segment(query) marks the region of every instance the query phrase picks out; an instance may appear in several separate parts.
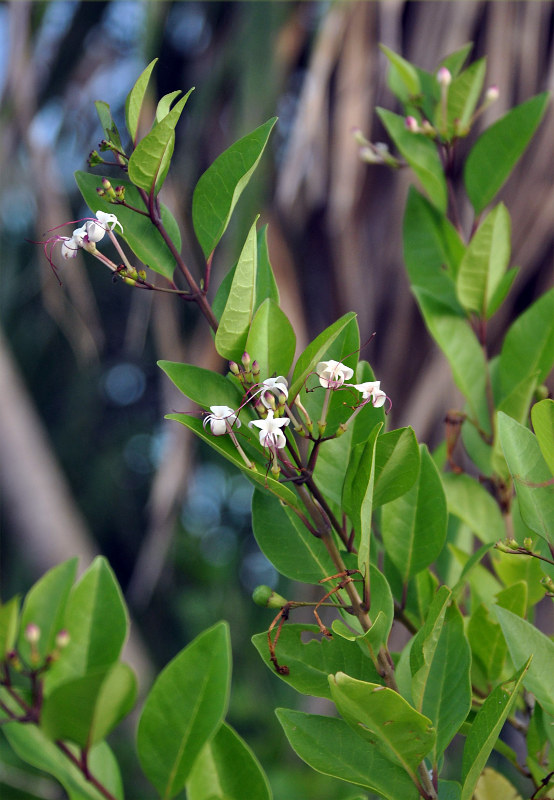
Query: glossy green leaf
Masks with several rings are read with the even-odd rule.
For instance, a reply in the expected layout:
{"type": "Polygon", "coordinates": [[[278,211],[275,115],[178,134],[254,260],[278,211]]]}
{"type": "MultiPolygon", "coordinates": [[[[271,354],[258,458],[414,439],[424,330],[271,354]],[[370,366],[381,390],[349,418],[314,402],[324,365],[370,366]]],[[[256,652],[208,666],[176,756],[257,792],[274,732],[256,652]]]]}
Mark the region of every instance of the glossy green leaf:
{"type": "Polygon", "coordinates": [[[490,298],[487,308],[487,319],[493,316],[503,303],[511,288],[513,283],[519,272],[519,267],[514,267],[507,270],[500,280],[496,288],[490,298]]]}
{"type": "MultiPolygon", "coordinates": [[[[65,789],[70,800],[102,800],[102,796],[61,751],[37,726],[11,723],[1,727],[11,747],[22,760],[54,777],[65,789]]],[[[88,755],[88,764],[92,774],[101,781],[117,800],[123,800],[124,794],[118,764],[110,748],[104,741],[91,749],[88,755]]]]}
{"type": "Polygon", "coordinates": [[[554,475],[554,401],[551,399],[544,399],[532,407],[531,416],[533,426],[542,455],[552,474],[554,475]]]}
{"type": "Polygon", "coordinates": [[[413,290],[423,315],[427,328],[443,352],[450,364],[454,380],[467,402],[471,412],[484,430],[488,431],[490,424],[487,415],[483,413],[481,399],[485,396],[486,376],[486,365],[482,349],[467,320],[453,313],[450,308],[437,301],[425,292],[416,287],[413,290]]]}
{"type": "Polygon", "coordinates": [[[145,136],[138,143],[129,160],[128,169],[129,178],[134,185],[150,194],[153,190],[157,194],[163,184],[168,171],[174,147],[175,137],[174,131],[188,98],[193,89],[177,102],[171,111],[145,136]]]}
{"type": "MultiPolygon", "coordinates": [[[[191,430],[201,439],[240,470],[253,482],[281,498],[289,504],[298,506],[299,502],[297,496],[286,484],[280,483],[268,474],[266,465],[261,462],[261,453],[248,445],[249,441],[259,440],[257,436],[252,432],[245,433],[245,437],[239,436],[241,445],[247,452],[247,456],[251,459],[256,459],[256,470],[249,469],[239,454],[229,436],[213,436],[209,430],[204,428],[201,420],[197,417],[187,414],[177,413],[168,415],[164,418],[177,421],[191,430]]],[[[242,433],[242,427],[238,433],[242,433]]]]}
{"type": "Polygon", "coordinates": [[[158,365],[181,392],[195,403],[207,409],[211,406],[226,405],[234,409],[238,408],[241,402],[241,392],[235,384],[218,373],[193,365],[167,361],[159,361],[158,365]]]}
{"type": "Polygon", "coordinates": [[[442,549],[445,540],[447,519],[446,502],[440,476],[426,447],[422,445],[420,449],[421,455],[420,469],[418,479],[409,491],[383,507],[381,525],[383,542],[388,555],[405,582],[433,562],[442,549]]]}
{"type": "Polygon", "coordinates": [[[498,685],[486,699],[476,716],[472,724],[464,746],[462,769],[463,788],[461,800],[471,800],[480,775],[485,766],[505,722],[513,706],[532,659],[532,656],[510,679],[498,685]]]}
{"type": "Polygon", "coordinates": [[[501,397],[508,395],[512,387],[525,379],[531,380],[535,376],[539,384],[543,382],[550,372],[554,363],[554,287],[544,294],[520,315],[511,326],[506,335],[501,352],[498,369],[501,397]]]}
{"type": "Polygon", "coordinates": [[[156,122],[159,123],[166,117],[170,110],[173,102],[182,92],[181,90],[177,90],[163,96],[158,102],[156,109],[156,122]]]}
{"type": "Polygon", "coordinates": [[[276,673],[275,668],[270,659],[267,632],[257,634],[251,639],[262,659],[270,670],[299,693],[310,696],[331,698],[328,676],[338,671],[345,671],[353,677],[377,683],[381,680],[370,658],[363,651],[356,641],[350,641],[334,633],[332,640],[322,636],[318,625],[312,625],[288,623],[283,626],[276,647],[276,656],[280,666],[286,666],[290,669],[287,675],[276,673]],[[316,637],[304,643],[303,638],[308,631],[316,637]]]}
{"type": "Polygon", "coordinates": [[[135,701],[137,688],[135,676],[129,665],[117,662],[107,670],[90,673],[76,679],[67,681],[53,690],[45,700],[41,715],[41,727],[50,740],[67,740],[84,747],[95,744],[105,738],[111,731],[131,710],[135,701]]]}
{"type": "MultiPolygon", "coordinates": [[[[314,476],[318,486],[325,496],[327,500],[336,505],[336,510],[340,507],[343,488],[345,481],[345,465],[350,463],[351,454],[352,430],[348,429],[342,436],[324,443],[319,452],[314,476]]],[[[346,506],[344,510],[348,513],[346,506]]],[[[363,449],[363,444],[359,447],[363,449]]]]}
{"type": "Polygon", "coordinates": [[[552,666],[554,662],[554,642],[532,624],[506,609],[496,606],[495,612],[504,634],[512,660],[517,670],[527,663],[530,654],[534,655],[531,664],[523,680],[525,687],[532,692],[540,703],[544,711],[550,714],[554,714],[554,685],[552,681],[552,666]]]}
{"type": "Polygon", "coordinates": [[[468,623],[467,634],[472,653],[472,684],[478,687],[483,693],[488,694],[490,684],[495,682],[501,675],[507,653],[507,646],[500,627],[496,620],[492,618],[490,612],[483,604],[479,604],[472,613],[468,623]]]}
{"type": "Polygon", "coordinates": [[[290,370],[294,357],[296,345],[296,337],[293,329],[285,314],[274,301],[268,298],[261,305],[256,312],[248,333],[245,349],[252,359],[258,362],[262,379],[271,375],[286,376],[290,370]]]}
{"type": "Polygon", "coordinates": [[[35,647],[41,662],[55,649],[55,637],[65,626],[65,614],[69,596],[76,575],[78,559],[73,558],[54,567],[45,573],[30,590],[26,596],[22,607],[18,648],[21,657],[29,664],[30,647],[24,636],[27,625],[32,624],[37,625],[40,631],[40,638],[35,647]]]}
{"type": "Polygon", "coordinates": [[[137,750],[143,771],[164,800],[174,797],[184,787],[198,755],[221,724],[227,709],[231,670],[231,656],[228,626],[222,622],[205,631],[179,653],[158,676],[146,700],[139,722],[137,734],[137,750]]]}
{"type": "Polygon", "coordinates": [[[257,263],[257,245],[256,222],[254,222],[247,237],[237,264],[228,298],[224,309],[222,313],[215,339],[216,348],[219,354],[226,358],[239,361],[245,348],[248,334],[254,313],[255,294],[257,263]]]}
{"type": "Polygon", "coordinates": [[[289,392],[289,401],[291,403],[303,386],[306,379],[310,373],[313,373],[318,362],[322,360],[337,338],[350,322],[356,319],[356,313],[350,312],[340,318],[316,337],[301,354],[296,363],[289,392]]]}
{"type": "Polygon", "coordinates": [[[373,507],[376,508],[398,498],[412,487],[417,479],[420,467],[420,453],[414,430],[409,427],[394,430],[379,436],[376,443],[375,456],[375,475],[373,499],[373,507]]]}
{"type": "Polygon", "coordinates": [[[412,781],[404,770],[385,756],[375,747],[371,747],[342,720],[337,718],[313,715],[286,709],[277,709],[276,714],[292,747],[300,758],[316,771],[354,784],[376,793],[388,800],[417,800],[419,795],[412,781]]]}
{"type": "Polygon", "coordinates": [[[192,215],[194,230],[206,258],[212,253],[226,229],[232,213],[239,198],[258,164],[276,120],[272,118],[252,132],[238,141],[221,154],[199,179],[194,191],[192,205],[192,215]]]}
{"type": "Polygon", "coordinates": [[[9,601],[0,605],[0,662],[4,660],[5,656],[14,649],[14,646],[17,635],[19,622],[19,611],[20,601],[19,597],[14,597],[9,601]]]}
{"type": "Polygon", "coordinates": [[[482,484],[467,474],[443,473],[441,477],[446,497],[448,511],[464,521],[481,542],[486,543],[497,541],[506,537],[506,528],[498,505],[482,484]]]}
{"type": "Polygon", "coordinates": [[[128,633],[128,614],[119,585],[109,564],[103,557],[97,557],[86,571],[72,590],[67,605],[63,626],[69,634],[69,643],[64,650],[60,659],[51,666],[46,675],[45,682],[45,695],[50,694],[54,688],[68,680],[110,667],[119,657],[128,633]]]}
{"type": "MultiPolygon", "coordinates": [[[[486,58],[481,58],[473,63],[456,77],[454,77],[448,89],[447,104],[447,134],[449,138],[455,135],[464,135],[468,132],[473,114],[482,91],[486,70],[486,58]]],[[[441,130],[440,103],[434,120],[441,130]]]]}
{"type": "Polygon", "coordinates": [[[399,694],[391,689],[378,684],[362,682],[341,672],[329,676],[332,697],[342,717],[358,735],[381,751],[384,755],[402,766],[415,782],[417,778],[417,767],[434,746],[436,733],[430,720],[418,712],[399,694]]]}
{"type": "MultiPolygon", "coordinates": [[[[86,203],[95,213],[99,210],[109,213],[115,212],[124,229],[123,234],[117,228],[117,235],[124,239],[133,252],[144,264],[157,273],[171,279],[175,269],[175,260],[163,238],[148,217],[117,204],[113,204],[98,196],[96,189],[101,185],[102,177],[78,171],[74,174],[76,182],[86,203]]],[[[162,222],[177,251],[181,250],[181,239],[178,226],[170,211],[162,203],[161,208],[162,222]]],[[[128,204],[143,211],[146,209],[138,190],[132,183],[118,178],[118,185],[125,187],[125,199],[128,204]]]]}
{"type": "Polygon", "coordinates": [[[271,800],[272,794],[267,778],[253,752],[239,735],[224,722],[214,737],[204,747],[195,762],[186,785],[187,800],[245,800],[271,800]]]}
{"type": "Polygon", "coordinates": [[[513,478],[518,498],[521,516],[527,525],[551,544],[554,544],[554,486],[550,483],[552,476],[548,466],[543,457],[536,437],[528,429],[500,411],[498,417],[498,432],[504,454],[513,478]]]}
{"type": "Polygon", "coordinates": [[[126,98],[125,109],[125,115],[127,128],[133,142],[136,145],[139,119],[147,88],[153,68],[159,59],[155,58],[150,63],[141,74],[126,98]]]}
{"type": "Polygon", "coordinates": [[[465,164],[464,177],[467,193],[476,213],[480,213],[490,202],[503,185],[534,134],[546,110],[549,96],[545,91],[511,110],[495,123],[483,132],[471,150],[465,164]]]}
{"type": "Polygon", "coordinates": [[[482,317],[491,316],[488,312],[492,300],[509,264],[511,249],[511,227],[509,213],[503,204],[499,204],[489,213],[472,238],[465,254],[461,261],[457,277],[457,290],[460,301],[466,310],[475,312],[482,317]]]}
{"type": "Polygon", "coordinates": [[[388,59],[390,66],[388,78],[390,84],[392,79],[394,85],[395,79],[401,82],[408,96],[417,96],[420,92],[421,88],[418,73],[412,64],[384,45],[380,44],[380,49],[388,59]],[[391,74],[394,70],[395,78],[391,74]]]}
{"type": "Polygon", "coordinates": [[[443,215],[446,211],[447,203],[447,188],[441,163],[435,145],[426,137],[422,134],[415,134],[407,130],[404,118],[382,108],[378,108],[377,113],[395,144],[417,176],[432,203],[443,215]]]}
{"type": "Polygon", "coordinates": [[[471,708],[471,685],[470,678],[471,650],[464,631],[463,619],[446,587],[441,587],[431,605],[427,619],[423,627],[415,636],[410,655],[410,663],[412,674],[412,696],[416,709],[431,719],[438,733],[432,755],[434,763],[447,746],[464,721],[471,708]]]}
{"type": "Polygon", "coordinates": [[[335,574],[336,568],[321,540],[310,533],[295,513],[282,506],[278,499],[268,494],[255,490],[252,501],[252,525],[254,534],[261,550],[281,574],[294,580],[316,584],[324,577],[335,574]]]}
{"type": "Polygon", "coordinates": [[[112,118],[111,112],[108,103],[101,101],[96,101],[94,104],[107,141],[111,142],[118,150],[123,151],[122,145],[119,133],[116,125],[112,118]]]}

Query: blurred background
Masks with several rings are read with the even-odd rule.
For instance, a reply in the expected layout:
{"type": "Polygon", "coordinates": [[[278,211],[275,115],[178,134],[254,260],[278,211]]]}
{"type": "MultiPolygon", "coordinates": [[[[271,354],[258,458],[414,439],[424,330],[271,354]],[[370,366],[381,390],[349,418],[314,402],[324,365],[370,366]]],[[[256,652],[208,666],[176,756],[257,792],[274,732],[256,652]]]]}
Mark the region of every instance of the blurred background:
{"type": "MultiPolygon", "coordinates": [[[[276,800],[329,800],[353,795],[347,786],[310,772],[289,749],[271,711],[276,705],[297,706],[302,700],[264,668],[250,643],[250,635],[268,627],[272,614],[254,607],[249,596],[256,585],[266,582],[288,596],[296,590],[281,580],[256,546],[250,527],[250,485],[192,440],[183,427],[163,419],[166,412],[193,410],[156,368],[157,359],[182,360],[214,369],[223,368],[203,319],[189,305],[114,283],[94,259],[78,257],[60,269],[61,287],[36,241],[54,226],[89,215],[72,179],[103,136],[92,102],[106,100],[121,131],[125,97],[147,62],[159,56],[145,117],[152,116],[159,95],[196,86],[178,128],[173,166],[162,196],[183,228],[185,258],[194,263],[188,220],[192,191],[200,175],[222,150],[275,114],[280,119],[259,169],[241,200],[214,262],[213,291],[234,261],[257,212],[269,227],[270,252],[284,307],[297,332],[299,349],[346,310],[357,311],[362,341],[378,333],[361,355],[369,361],[394,405],[390,425],[412,424],[422,442],[440,441],[445,411],[460,404],[445,362],[430,341],[411,296],[402,266],[401,225],[409,174],[362,164],[351,130],[359,126],[371,141],[387,141],[373,108],[378,104],[399,111],[386,83],[386,62],[377,45],[381,42],[427,70],[434,70],[442,57],[473,40],[472,58],[488,55],[487,85],[497,84],[501,98],[482,116],[477,130],[502,115],[508,108],[554,85],[553,33],[554,5],[550,2],[138,2],[53,2],[0,4],[1,185],[0,338],[0,571],[2,600],[23,592],[49,567],[77,553],[84,568],[99,551],[108,557],[122,585],[133,619],[129,654],[144,693],[154,673],[205,627],[224,617],[231,623],[234,658],[233,694],[229,720],[250,743],[270,777],[276,800]]],[[[553,285],[554,115],[552,108],[502,194],[513,219],[513,264],[522,266],[515,285],[491,327],[493,353],[508,325],[532,300],[553,285]]],[[[62,796],[51,782],[25,774],[0,739],[0,794],[5,798],[62,796]]],[[[127,794],[138,800],[152,795],[138,777],[127,726],[112,743],[124,765],[127,794]]],[[[469,230],[469,208],[462,217],[469,230]]]]}

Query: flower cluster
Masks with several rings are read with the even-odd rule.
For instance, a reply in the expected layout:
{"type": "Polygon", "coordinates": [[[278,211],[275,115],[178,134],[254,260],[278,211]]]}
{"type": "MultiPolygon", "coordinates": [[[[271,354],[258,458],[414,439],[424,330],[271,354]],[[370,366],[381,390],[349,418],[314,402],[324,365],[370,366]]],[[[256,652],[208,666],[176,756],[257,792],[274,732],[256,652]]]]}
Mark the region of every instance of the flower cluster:
{"type": "Polygon", "coordinates": [[[80,227],[74,230],[71,237],[59,237],[58,241],[62,241],[61,252],[62,257],[66,260],[76,257],[79,249],[88,245],[93,244],[94,245],[102,239],[107,231],[112,231],[118,224],[123,233],[123,228],[116,215],[97,210],[96,215],[96,220],[92,218],[88,220],[80,227]]]}

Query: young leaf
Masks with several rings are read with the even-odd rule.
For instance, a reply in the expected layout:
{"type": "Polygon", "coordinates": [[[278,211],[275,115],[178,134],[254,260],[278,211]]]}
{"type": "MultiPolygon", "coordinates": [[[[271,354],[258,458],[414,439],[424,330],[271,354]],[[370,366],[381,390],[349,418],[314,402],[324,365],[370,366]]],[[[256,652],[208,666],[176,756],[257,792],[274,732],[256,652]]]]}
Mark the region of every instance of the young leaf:
{"type": "Polygon", "coordinates": [[[388,81],[394,85],[399,81],[402,85],[403,89],[402,95],[406,98],[413,97],[419,95],[421,90],[420,82],[417,70],[412,64],[384,45],[380,44],[380,48],[387,58],[390,64],[390,68],[388,77],[388,81]]]}
{"type": "Polygon", "coordinates": [[[375,456],[375,475],[373,499],[373,508],[389,503],[402,495],[412,487],[417,479],[420,467],[420,453],[414,430],[410,427],[390,431],[379,436],[376,443],[375,456]]]}
{"type": "MultiPolygon", "coordinates": [[[[453,79],[448,90],[447,104],[448,136],[463,134],[469,132],[470,123],[482,90],[486,69],[486,59],[482,58],[474,62],[458,76],[453,79]]],[[[440,104],[435,119],[436,124],[441,127],[440,104]]]]}
{"type": "Polygon", "coordinates": [[[464,45],[459,49],[441,60],[440,65],[446,67],[450,71],[453,78],[457,76],[462,68],[470,52],[473,47],[473,43],[469,42],[464,45]]]}
{"type": "Polygon", "coordinates": [[[554,716],[554,685],[552,681],[552,665],[554,661],[554,642],[532,624],[506,609],[496,606],[494,610],[505,636],[514,666],[518,669],[528,662],[529,654],[534,655],[523,681],[525,687],[534,694],[544,711],[554,716]]]}
{"type": "Polygon", "coordinates": [[[262,378],[268,377],[275,374],[284,376],[288,374],[294,357],[296,345],[296,337],[293,329],[285,314],[274,301],[268,298],[260,306],[256,312],[248,333],[245,349],[250,355],[252,359],[257,361],[260,368],[260,374],[262,378]]]}
{"type": "Polygon", "coordinates": [[[418,800],[419,794],[414,784],[404,769],[385,756],[375,747],[370,746],[342,720],[337,718],[314,715],[286,709],[277,709],[276,713],[291,746],[300,758],[317,771],[362,787],[389,800],[418,800]]]}
{"type": "Polygon", "coordinates": [[[62,657],[51,666],[46,675],[45,682],[45,697],[55,688],[70,679],[108,668],[118,660],[128,632],[128,614],[119,585],[108,562],[102,557],[97,557],[72,590],[67,605],[63,626],[69,634],[69,643],[65,649],[62,657]]]}
{"type": "Polygon", "coordinates": [[[226,304],[221,316],[220,322],[215,339],[216,348],[219,354],[228,359],[239,360],[244,351],[248,334],[254,313],[255,292],[257,265],[257,249],[256,220],[249,232],[236,267],[232,284],[226,304]]]}
{"type": "MultiPolygon", "coordinates": [[[[110,214],[115,212],[124,229],[123,233],[117,232],[127,243],[136,256],[148,267],[164,277],[171,279],[175,269],[175,259],[161,235],[147,216],[135,212],[119,204],[113,204],[98,196],[96,190],[101,184],[102,177],[83,172],[77,171],[74,176],[79,189],[87,205],[95,211],[100,210],[110,214]]],[[[181,239],[178,226],[170,211],[162,203],[161,208],[162,222],[178,252],[181,248],[181,239]]],[[[135,208],[147,211],[136,187],[128,181],[118,179],[118,185],[125,187],[125,202],[135,208]]]]}
{"type": "Polygon", "coordinates": [[[499,204],[486,218],[475,233],[460,264],[457,279],[457,290],[459,299],[466,310],[475,312],[482,317],[489,316],[488,310],[509,263],[511,249],[510,238],[511,230],[509,213],[503,204],[499,204]]]}
{"type": "Polygon", "coordinates": [[[143,771],[164,800],[169,800],[183,789],[197,757],[206,743],[220,726],[227,709],[231,669],[231,657],[228,627],[226,623],[219,623],[201,634],[179,653],[158,676],[146,700],[139,722],[137,734],[137,750],[143,771]]]}
{"type": "Polygon", "coordinates": [[[422,445],[419,476],[417,481],[408,492],[383,507],[381,524],[383,541],[387,553],[405,582],[433,562],[442,549],[445,540],[447,516],[444,492],[439,474],[426,447],[422,445]]]}
{"type": "Polygon", "coordinates": [[[464,175],[466,190],[476,213],[479,214],[491,201],[507,179],[535,132],[545,112],[549,97],[548,92],[544,92],[516,107],[483,132],[471,150],[465,164],[464,175]]]}
{"type": "Polygon", "coordinates": [[[227,724],[223,723],[214,737],[204,747],[195,762],[186,784],[187,800],[214,800],[214,798],[225,798],[225,800],[271,800],[272,794],[267,778],[253,752],[239,735],[227,724]]]}
{"type": "Polygon", "coordinates": [[[0,662],[4,660],[7,654],[13,650],[18,630],[20,597],[15,597],[4,604],[0,604],[0,662]]]}
{"type": "Polygon", "coordinates": [[[41,714],[41,728],[50,739],[71,741],[84,748],[102,741],[132,708],[135,701],[137,688],[135,675],[129,666],[117,661],[110,669],[86,674],[87,675],[66,682],[54,689],[45,700],[41,714]]]}
{"type": "MultiPolygon", "coordinates": [[[[284,624],[276,648],[276,655],[279,663],[289,668],[289,675],[279,674],[280,678],[297,691],[305,695],[331,699],[328,675],[341,670],[347,670],[349,675],[366,681],[377,682],[381,680],[372,662],[355,641],[350,641],[336,634],[330,640],[322,636],[318,625],[294,624],[284,624]],[[303,642],[301,636],[308,631],[319,637],[303,642]]],[[[252,641],[264,662],[271,671],[275,673],[275,668],[270,659],[267,634],[263,632],[252,637],[252,641]]]]}
{"type": "Polygon", "coordinates": [[[464,521],[475,535],[484,543],[494,542],[506,537],[505,525],[497,503],[481,484],[467,474],[443,473],[441,477],[446,496],[448,511],[464,521]]]}
{"type": "Polygon", "coordinates": [[[182,93],[181,90],[177,90],[163,96],[158,102],[156,109],[156,122],[159,123],[166,117],[170,110],[173,102],[178,96],[182,93]]]}
{"type": "Polygon", "coordinates": [[[542,455],[554,476],[554,401],[551,399],[544,399],[532,407],[531,412],[531,417],[533,426],[542,455]]]}
{"type": "Polygon", "coordinates": [[[139,141],[129,160],[128,169],[129,178],[134,185],[148,193],[159,191],[167,175],[174,147],[175,137],[174,131],[186,103],[193,89],[190,89],[188,93],[176,103],[172,110],[144,137],[139,141]]]}
{"type": "Polygon", "coordinates": [[[344,673],[340,672],[329,677],[332,698],[345,721],[358,735],[381,751],[384,755],[397,763],[416,781],[418,766],[433,747],[437,735],[430,720],[418,712],[399,694],[391,689],[378,684],[368,683],[354,679],[344,673]]]}
{"type": "Polygon", "coordinates": [[[287,577],[307,583],[317,584],[324,577],[332,575],[336,572],[333,562],[321,540],[310,533],[295,513],[284,507],[275,497],[257,490],[254,493],[252,501],[252,525],[254,534],[262,552],[272,562],[279,572],[287,577]]]}
{"type": "Polygon", "coordinates": [[[412,673],[412,692],[415,708],[433,721],[437,732],[436,742],[433,749],[433,763],[442,754],[465,719],[471,708],[471,691],[470,674],[471,652],[464,630],[463,619],[455,604],[450,601],[450,592],[442,586],[432,604],[425,625],[416,635],[410,652],[410,662],[412,673]]]}
{"type": "Polygon", "coordinates": [[[78,559],[73,558],[50,569],[29,591],[24,601],[22,609],[18,650],[24,661],[29,662],[30,646],[24,635],[27,625],[32,624],[38,626],[41,635],[35,646],[41,662],[54,650],[56,636],[64,627],[65,614],[69,596],[76,574],[78,559]]]}
{"type": "Polygon", "coordinates": [[[241,402],[241,392],[235,384],[218,373],[193,365],[167,361],[159,361],[158,365],[181,392],[195,403],[207,409],[211,406],[226,405],[234,409],[238,408],[241,402]]]}
{"type": "Polygon", "coordinates": [[[194,230],[206,258],[210,256],[226,229],[232,213],[239,198],[258,164],[276,120],[272,118],[251,133],[239,140],[218,157],[200,178],[193,193],[192,214],[194,230]]]}
{"type": "Polygon", "coordinates": [[[152,71],[158,59],[156,58],[146,67],[137,80],[126,99],[125,108],[125,115],[127,128],[132,140],[136,145],[139,119],[145,95],[152,71]]]}
{"type": "Polygon", "coordinates": [[[294,369],[292,381],[289,392],[289,403],[291,403],[302,387],[309,374],[313,373],[318,362],[321,361],[337,338],[347,325],[357,318],[355,312],[348,312],[316,337],[308,346],[300,356],[297,361],[294,369]]]}
{"type": "Polygon", "coordinates": [[[552,475],[543,457],[536,437],[526,428],[502,412],[498,412],[498,433],[507,463],[513,478],[518,498],[521,515],[527,525],[552,545],[554,541],[554,486],[550,483],[552,475]]]}
{"type": "Polygon", "coordinates": [[[430,200],[441,214],[445,214],[447,206],[447,189],[443,169],[435,145],[427,138],[423,134],[413,133],[406,128],[404,118],[382,108],[378,108],[377,112],[390,136],[419,179],[430,200]]]}
{"type": "Polygon", "coordinates": [[[107,102],[100,101],[95,101],[95,107],[106,138],[110,142],[114,144],[117,149],[121,151],[123,150],[119,133],[116,125],[112,118],[110,108],[107,102]]]}

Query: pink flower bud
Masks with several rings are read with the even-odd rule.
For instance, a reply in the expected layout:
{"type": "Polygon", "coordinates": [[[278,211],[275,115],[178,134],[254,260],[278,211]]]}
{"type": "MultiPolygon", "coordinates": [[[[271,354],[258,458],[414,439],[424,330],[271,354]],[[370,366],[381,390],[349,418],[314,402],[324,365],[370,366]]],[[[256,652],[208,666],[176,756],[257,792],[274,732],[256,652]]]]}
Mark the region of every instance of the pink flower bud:
{"type": "Polygon", "coordinates": [[[496,85],[492,85],[486,90],[485,98],[488,103],[491,103],[497,100],[499,96],[499,90],[496,85]]]}
{"type": "Polygon", "coordinates": [[[36,644],[40,639],[41,632],[39,627],[34,623],[29,623],[25,629],[24,635],[26,640],[31,644],[36,644]]]}
{"type": "Polygon", "coordinates": [[[413,133],[418,133],[420,130],[419,125],[415,117],[411,116],[407,116],[405,119],[405,126],[407,130],[413,133]]]}
{"type": "Polygon", "coordinates": [[[445,67],[441,67],[437,73],[437,80],[439,84],[443,87],[447,87],[450,85],[452,78],[450,71],[445,67]]]}

